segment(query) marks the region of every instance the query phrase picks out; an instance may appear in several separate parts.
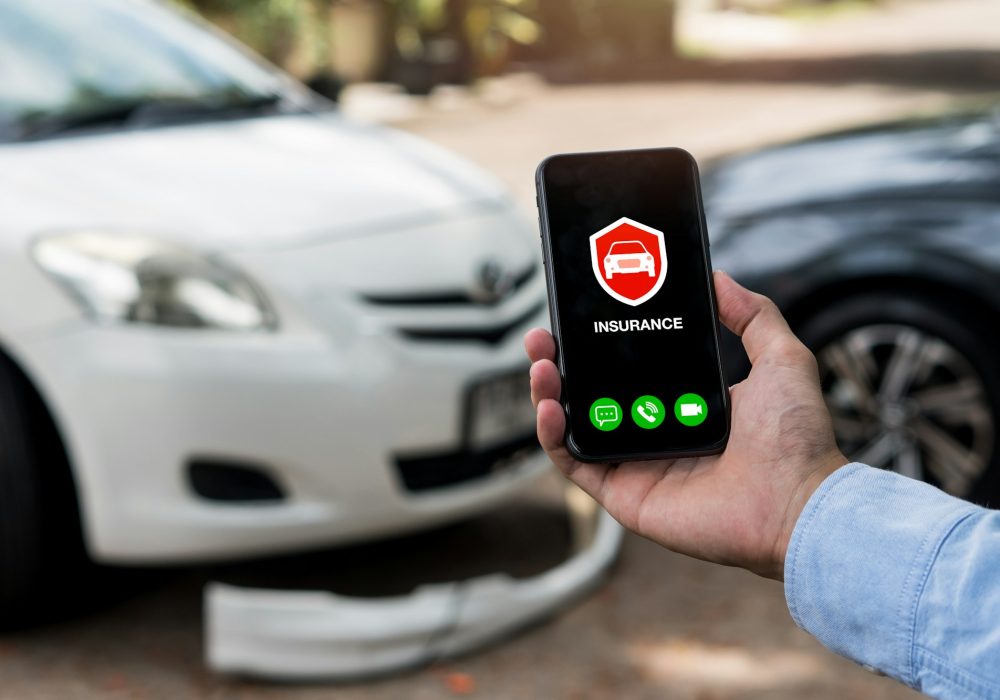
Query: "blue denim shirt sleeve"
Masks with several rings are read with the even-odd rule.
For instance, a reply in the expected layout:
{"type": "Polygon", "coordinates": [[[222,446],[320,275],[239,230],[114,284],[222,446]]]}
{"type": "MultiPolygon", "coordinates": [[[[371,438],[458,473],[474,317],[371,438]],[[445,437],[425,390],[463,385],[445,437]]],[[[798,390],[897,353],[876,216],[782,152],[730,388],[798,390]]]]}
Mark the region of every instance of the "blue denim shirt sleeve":
{"type": "Polygon", "coordinates": [[[1000,512],[974,506],[921,482],[860,464],[849,464],[828,477],[810,499],[799,518],[790,541],[785,564],[785,595],[794,621],[834,651],[880,671],[936,698],[1000,698],[1000,512]]]}

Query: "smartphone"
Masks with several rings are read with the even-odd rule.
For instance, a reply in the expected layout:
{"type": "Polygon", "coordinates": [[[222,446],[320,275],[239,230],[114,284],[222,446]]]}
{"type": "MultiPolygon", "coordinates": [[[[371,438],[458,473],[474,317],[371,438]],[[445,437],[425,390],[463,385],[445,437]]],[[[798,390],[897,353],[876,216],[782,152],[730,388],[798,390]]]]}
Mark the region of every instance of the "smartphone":
{"type": "Polygon", "coordinates": [[[730,420],[729,395],[721,361],[717,312],[697,165],[689,152],[675,148],[555,155],[542,162],[535,175],[552,326],[563,385],[562,402],[567,415],[566,447],[580,461],[603,462],[699,456],[722,452],[728,439],[730,420]]]}

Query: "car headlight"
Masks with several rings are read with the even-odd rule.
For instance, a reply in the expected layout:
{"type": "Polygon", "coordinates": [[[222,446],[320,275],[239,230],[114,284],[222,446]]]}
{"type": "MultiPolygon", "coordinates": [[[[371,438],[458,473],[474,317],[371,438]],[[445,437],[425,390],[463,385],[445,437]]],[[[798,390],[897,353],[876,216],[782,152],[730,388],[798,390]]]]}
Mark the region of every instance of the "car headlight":
{"type": "Polygon", "coordinates": [[[32,253],[37,263],[75,297],[90,315],[98,319],[189,328],[209,328],[248,331],[274,328],[276,319],[267,302],[254,283],[241,273],[182,246],[153,237],[90,231],[82,231],[42,237],[33,244],[32,253]]]}

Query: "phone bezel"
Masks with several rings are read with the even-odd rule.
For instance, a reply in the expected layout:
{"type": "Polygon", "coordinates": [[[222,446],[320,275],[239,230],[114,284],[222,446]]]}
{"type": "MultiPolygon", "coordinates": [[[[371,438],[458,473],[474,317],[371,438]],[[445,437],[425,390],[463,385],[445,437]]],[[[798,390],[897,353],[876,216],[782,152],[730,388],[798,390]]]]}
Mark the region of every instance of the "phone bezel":
{"type": "Polygon", "coordinates": [[[580,462],[599,463],[617,463],[627,461],[639,461],[686,458],[714,455],[724,451],[731,433],[731,403],[729,386],[722,360],[718,311],[710,255],[710,247],[702,197],[699,168],[693,156],[684,149],[676,147],[609,151],[581,152],[557,154],[545,158],[536,169],[535,179],[541,240],[551,327],[556,346],[556,358],[563,389],[560,402],[566,415],[565,444],[571,455],[580,462]],[[669,153],[681,155],[693,170],[694,194],[699,211],[698,226],[710,298],[710,310],[715,323],[711,324],[719,375],[723,389],[722,399],[725,413],[725,430],[721,439],[703,448],[599,455],[584,453],[574,441],[565,391],[566,380],[562,338],[553,268],[551,232],[548,223],[546,195],[544,183],[545,168],[552,162],[560,159],[630,153],[634,154],[669,153]]]}

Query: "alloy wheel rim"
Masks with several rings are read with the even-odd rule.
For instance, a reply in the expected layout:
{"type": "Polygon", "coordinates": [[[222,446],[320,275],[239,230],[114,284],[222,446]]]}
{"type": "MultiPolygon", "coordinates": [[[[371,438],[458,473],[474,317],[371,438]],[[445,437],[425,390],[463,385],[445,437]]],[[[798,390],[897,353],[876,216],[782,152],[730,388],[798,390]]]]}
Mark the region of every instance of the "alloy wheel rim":
{"type": "Polygon", "coordinates": [[[990,463],[994,444],[994,416],[982,378],[965,356],[944,339],[908,325],[878,324],[855,328],[821,348],[817,354],[822,386],[840,447],[851,459],[932,483],[955,496],[968,497],[990,463]]]}

